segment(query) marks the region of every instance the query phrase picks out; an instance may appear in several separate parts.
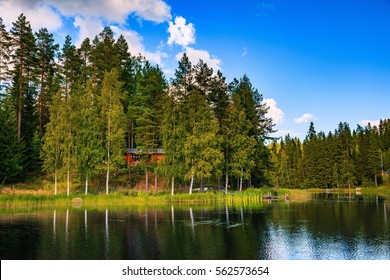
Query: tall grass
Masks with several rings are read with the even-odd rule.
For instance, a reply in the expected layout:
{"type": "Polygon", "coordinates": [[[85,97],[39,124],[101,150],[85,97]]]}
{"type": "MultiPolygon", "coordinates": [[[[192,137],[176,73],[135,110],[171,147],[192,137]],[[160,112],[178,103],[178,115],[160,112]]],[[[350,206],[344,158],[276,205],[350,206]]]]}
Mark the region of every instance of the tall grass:
{"type": "Polygon", "coordinates": [[[226,194],[223,192],[202,192],[190,194],[184,193],[178,193],[172,196],[166,192],[158,192],[158,193],[134,191],[116,192],[107,195],[103,194],[73,194],[67,197],[65,194],[51,195],[50,194],[12,193],[0,194],[0,207],[41,206],[39,207],[60,206],[71,206],[73,198],[82,198],[82,206],[103,206],[126,205],[159,205],[182,204],[186,205],[191,204],[213,204],[224,203],[230,205],[262,203],[263,198],[270,195],[275,196],[281,196],[290,191],[284,190],[256,189],[249,189],[242,192],[230,192],[226,194]]]}
{"type": "MultiPolygon", "coordinates": [[[[69,196],[65,194],[57,194],[57,195],[35,192],[37,193],[9,192],[0,194],[0,209],[26,207],[30,208],[39,207],[67,207],[72,206],[76,207],[115,206],[133,206],[137,207],[150,206],[155,206],[162,207],[172,205],[179,206],[214,205],[225,204],[229,206],[251,206],[262,205],[266,199],[283,199],[288,198],[293,200],[310,199],[312,193],[320,192],[317,190],[272,189],[271,189],[248,189],[242,192],[236,191],[225,194],[224,192],[199,192],[191,194],[185,193],[177,193],[173,196],[168,192],[152,192],[132,191],[128,190],[119,192],[115,192],[108,194],[73,194],[69,196]],[[71,201],[75,198],[82,198],[82,203],[76,205],[71,201]]],[[[360,192],[364,195],[380,195],[390,197],[390,188],[384,186],[376,188],[363,188],[360,192]]]]}

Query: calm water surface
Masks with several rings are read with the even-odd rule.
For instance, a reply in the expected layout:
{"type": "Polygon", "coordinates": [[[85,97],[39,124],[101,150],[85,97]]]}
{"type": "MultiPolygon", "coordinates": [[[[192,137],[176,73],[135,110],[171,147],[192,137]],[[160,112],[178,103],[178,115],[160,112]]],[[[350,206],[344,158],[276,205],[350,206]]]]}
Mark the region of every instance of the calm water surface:
{"type": "Polygon", "coordinates": [[[228,207],[223,205],[210,207],[200,205],[191,207],[168,206],[164,208],[102,208],[94,209],[75,208],[23,210],[1,210],[0,219],[0,259],[280,259],[284,260],[293,259],[309,260],[314,259],[390,259],[390,201],[374,198],[369,199],[321,196],[306,202],[275,201],[244,207],[228,207]]]}

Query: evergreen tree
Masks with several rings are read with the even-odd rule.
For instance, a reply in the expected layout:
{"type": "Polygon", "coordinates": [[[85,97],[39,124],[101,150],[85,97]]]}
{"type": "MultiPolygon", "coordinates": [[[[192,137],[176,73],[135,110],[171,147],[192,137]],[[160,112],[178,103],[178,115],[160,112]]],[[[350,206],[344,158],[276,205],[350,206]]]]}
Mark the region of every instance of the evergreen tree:
{"type": "Polygon", "coordinates": [[[249,78],[245,75],[239,80],[235,79],[229,86],[229,90],[231,93],[232,99],[236,99],[236,103],[242,108],[245,114],[245,117],[251,124],[247,135],[255,138],[256,142],[256,149],[254,157],[255,161],[255,165],[249,177],[249,186],[252,186],[252,177],[256,184],[264,184],[268,181],[265,177],[265,172],[269,165],[269,152],[264,143],[268,139],[269,134],[273,132],[273,128],[272,119],[265,117],[268,111],[268,107],[263,101],[263,96],[252,85],[249,78]]]}
{"type": "Polygon", "coordinates": [[[0,184],[3,184],[17,180],[21,173],[23,169],[23,142],[18,142],[17,139],[18,136],[16,115],[14,111],[14,107],[11,99],[9,95],[8,95],[3,98],[0,98],[0,184]]]}
{"type": "Polygon", "coordinates": [[[89,80],[92,75],[92,70],[91,59],[92,47],[89,38],[85,38],[87,39],[84,39],[78,51],[79,52],[79,56],[82,63],[81,72],[83,85],[86,85],[88,80],[89,80]]]}
{"type": "MultiPolygon", "coordinates": [[[[230,100],[228,90],[228,86],[225,80],[225,78],[219,70],[217,74],[212,77],[211,84],[211,88],[209,93],[207,97],[211,107],[213,109],[214,115],[217,119],[219,124],[219,130],[218,134],[221,138],[221,148],[224,154],[223,161],[221,167],[222,175],[225,174],[225,189],[227,189],[228,177],[226,176],[227,172],[227,160],[229,156],[227,146],[226,139],[226,133],[228,129],[226,122],[227,116],[227,111],[229,104],[230,100]]],[[[221,187],[221,178],[217,178],[218,185],[218,189],[222,188],[221,187]]]]}
{"type": "Polygon", "coordinates": [[[44,132],[44,127],[48,121],[48,106],[53,94],[54,86],[55,78],[54,80],[55,70],[55,56],[59,49],[59,45],[54,43],[54,39],[52,34],[50,34],[46,28],[42,28],[36,33],[37,47],[37,53],[38,63],[37,68],[39,92],[38,101],[39,125],[39,136],[42,137],[44,132]]]}
{"type": "Polygon", "coordinates": [[[188,171],[186,164],[184,152],[184,146],[187,133],[190,129],[188,125],[188,119],[189,115],[187,111],[189,107],[188,98],[189,92],[193,86],[193,80],[191,72],[192,65],[185,53],[178,63],[178,69],[176,69],[174,77],[171,82],[171,87],[169,92],[169,96],[164,99],[163,104],[163,110],[164,112],[161,133],[162,133],[163,147],[165,154],[165,158],[163,163],[159,168],[161,173],[171,179],[171,194],[174,195],[175,182],[175,178],[184,179],[185,175],[188,171]]]}
{"type": "MultiPolygon", "coordinates": [[[[161,147],[161,136],[160,132],[162,113],[162,109],[161,102],[164,96],[166,85],[162,71],[158,67],[154,67],[147,63],[146,63],[143,69],[137,85],[135,100],[135,104],[132,108],[136,125],[136,140],[137,148],[144,151],[145,155],[141,163],[146,175],[145,182],[147,191],[149,187],[148,171],[152,168],[156,169],[156,162],[150,162],[150,155],[153,153],[157,153],[157,149],[161,147]]],[[[155,169],[155,188],[157,188],[157,175],[155,169]]],[[[157,155],[153,158],[157,159],[157,155]]]]}
{"type": "Polygon", "coordinates": [[[305,183],[305,187],[318,187],[316,179],[317,175],[318,175],[317,170],[317,165],[319,157],[318,150],[319,150],[318,145],[319,140],[318,139],[317,134],[314,127],[314,123],[311,121],[308,133],[303,143],[304,157],[304,161],[305,183]]]}
{"type": "Polygon", "coordinates": [[[336,149],[336,156],[338,159],[340,164],[339,165],[341,180],[341,184],[350,188],[355,184],[354,169],[352,154],[353,149],[352,148],[352,138],[351,131],[347,123],[340,123],[336,135],[339,139],[339,143],[336,149]]]}
{"type": "Polygon", "coordinates": [[[33,166],[34,167],[33,172],[36,177],[40,175],[42,171],[42,160],[40,156],[41,151],[42,147],[42,140],[37,130],[35,132],[31,142],[31,153],[30,158],[31,156],[30,162],[32,167],[33,166]]]}
{"type": "Polygon", "coordinates": [[[185,52],[180,60],[179,59],[178,65],[178,69],[175,70],[175,75],[171,82],[172,85],[175,91],[176,98],[177,98],[176,102],[186,102],[186,98],[188,97],[188,93],[194,85],[193,80],[194,79],[192,71],[192,65],[186,53],[185,52]]]}
{"type": "Polygon", "coordinates": [[[381,172],[381,154],[379,140],[379,134],[378,129],[375,125],[372,129],[368,127],[366,132],[368,140],[368,158],[367,167],[370,179],[373,179],[375,187],[379,186],[378,185],[378,177],[380,176],[381,172]]]}
{"type": "Polygon", "coordinates": [[[115,45],[114,34],[110,27],[105,27],[101,33],[95,37],[92,43],[91,56],[91,60],[93,67],[93,79],[94,83],[101,84],[103,79],[106,72],[109,72],[114,69],[118,69],[120,66],[119,56],[115,45]]]}
{"type": "Polygon", "coordinates": [[[0,96],[4,94],[5,94],[4,90],[9,80],[9,62],[11,58],[11,38],[7,30],[2,18],[0,16],[0,96]]]}
{"type": "Polygon", "coordinates": [[[228,92],[228,86],[226,82],[226,79],[219,70],[216,75],[212,77],[210,88],[210,91],[207,96],[212,108],[213,108],[215,117],[218,119],[221,130],[224,125],[223,122],[227,114],[227,109],[229,105],[230,100],[228,92]]]}
{"type": "Polygon", "coordinates": [[[76,48],[72,43],[72,40],[70,36],[66,36],[64,44],[61,51],[60,60],[60,71],[62,83],[62,87],[65,94],[66,99],[72,91],[74,86],[76,85],[76,81],[81,79],[81,64],[82,66],[81,60],[76,48]]]}
{"type": "MultiPolygon", "coordinates": [[[[35,39],[30,24],[22,13],[14,23],[11,29],[11,39],[13,51],[12,58],[13,69],[11,72],[13,81],[12,90],[17,110],[18,143],[22,140],[22,121],[23,115],[31,122],[34,118],[34,112],[30,112],[22,109],[31,107],[25,106],[27,102],[32,102],[34,99],[35,90],[34,86],[36,81],[35,78],[36,76],[34,71],[36,66],[36,50],[35,39]]],[[[27,141],[32,138],[32,132],[24,130],[25,134],[24,136],[27,141]]]]}
{"type": "Polygon", "coordinates": [[[228,109],[227,124],[228,129],[227,134],[227,147],[229,152],[228,167],[228,172],[240,179],[238,188],[241,192],[243,188],[243,179],[249,179],[251,171],[255,165],[255,161],[254,157],[256,152],[256,140],[254,136],[249,134],[252,127],[252,124],[245,114],[244,110],[241,106],[238,96],[236,95],[233,100],[228,109]]]}
{"type": "Polygon", "coordinates": [[[171,194],[174,195],[175,183],[175,178],[184,179],[185,167],[184,146],[186,134],[184,124],[180,120],[180,106],[175,100],[175,94],[170,96],[166,96],[163,100],[163,118],[161,130],[163,148],[165,155],[163,162],[158,167],[160,173],[170,179],[171,183],[171,194]]]}
{"type": "Polygon", "coordinates": [[[386,119],[384,120],[380,120],[380,123],[378,128],[379,130],[379,142],[381,154],[381,173],[382,177],[387,175],[386,174],[386,170],[390,170],[390,119],[386,119]]]}
{"type": "Polygon", "coordinates": [[[197,88],[199,93],[207,98],[208,98],[212,91],[213,71],[213,69],[208,66],[207,63],[202,60],[199,60],[199,61],[192,69],[194,81],[193,82],[196,87],[197,88]]]}

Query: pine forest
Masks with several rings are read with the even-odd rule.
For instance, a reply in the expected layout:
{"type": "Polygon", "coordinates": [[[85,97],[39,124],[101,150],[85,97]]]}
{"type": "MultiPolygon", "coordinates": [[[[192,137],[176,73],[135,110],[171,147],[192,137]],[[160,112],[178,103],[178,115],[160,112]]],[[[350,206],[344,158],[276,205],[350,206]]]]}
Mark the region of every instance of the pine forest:
{"type": "Polygon", "coordinates": [[[94,38],[86,38],[77,48],[69,35],[61,47],[45,27],[34,33],[27,18],[22,13],[8,30],[0,17],[0,185],[6,185],[27,182],[33,178],[44,178],[51,182],[50,189],[55,193],[109,193],[118,189],[136,189],[148,191],[186,192],[191,193],[197,189],[211,188],[223,191],[265,187],[302,188],[349,188],[383,185],[390,173],[390,119],[381,120],[379,126],[353,127],[342,121],[334,131],[326,133],[315,131],[315,124],[311,123],[306,137],[302,139],[286,136],[282,138],[274,138],[275,126],[267,114],[268,108],[261,93],[252,85],[249,77],[245,75],[228,82],[221,71],[215,72],[203,60],[193,65],[186,54],[182,56],[172,78],[168,82],[160,66],[152,64],[139,54],[129,54],[127,41],[121,35],[116,40],[112,30],[107,26],[94,38]]]}

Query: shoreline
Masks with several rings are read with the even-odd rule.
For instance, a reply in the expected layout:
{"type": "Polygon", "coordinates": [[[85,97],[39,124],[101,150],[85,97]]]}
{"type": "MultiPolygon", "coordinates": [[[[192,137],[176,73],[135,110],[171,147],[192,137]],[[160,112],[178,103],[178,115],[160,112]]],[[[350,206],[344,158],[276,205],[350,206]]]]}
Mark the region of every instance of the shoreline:
{"type": "Polygon", "coordinates": [[[227,194],[223,192],[212,191],[204,192],[196,192],[192,194],[184,193],[177,193],[172,196],[169,192],[156,192],[129,191],[113,192],[109,194],[85,194],[75,193],[68,196],[65,194],[59,194],[55,195],[43,190],[18,190],[6,188],[2,189],[0,193],[0,207],[3,208],[23,206],[75,206],[79,205],[86,206],[122,206],[130,205],[140,206],[182,204],[190,205],[195,204],[208,204],[210,205],[224,203],[231,205],[240,204],[256,204],[264,201],[273,200],[302,201],[311,199],[314,194],[334,194],[366,196],[380,196],[386,198],[390,198],[390,187],[368,188],[350,189],[294,189],[272,188],[248,189],[241,192],[237,191],[232,191],[227,194]]]}

